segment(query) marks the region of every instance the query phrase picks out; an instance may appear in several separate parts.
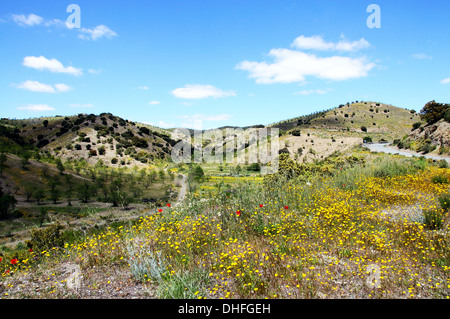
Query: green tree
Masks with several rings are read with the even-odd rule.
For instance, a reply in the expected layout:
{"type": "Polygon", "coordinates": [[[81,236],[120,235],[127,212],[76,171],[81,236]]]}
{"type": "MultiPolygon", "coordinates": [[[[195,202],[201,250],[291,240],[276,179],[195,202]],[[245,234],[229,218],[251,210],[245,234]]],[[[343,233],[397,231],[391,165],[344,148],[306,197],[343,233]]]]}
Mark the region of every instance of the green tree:
{"type": "Polygon", "coordinates": [[[4,176],[3,175],[4,168],[6,167],[7,156],[6,156],[5,152],[2,151],[0,154],[0,177],[4,176]]]}
{"type": "Polygon", "coordinates": [[[57,204],[58,199],[59,199],[61,194],[60,190],[55,188],[56,189],[51,190],[50,193],[50,197],[53,201],[54,204],[57,204]]]}
{"type": "Polygon", "coordinates": [[[26,167],[29,163],[29,159],[31,158],[31,154],[29,152],[25,152],[22,156],[21,163],[22,168],[25,169],[26,169],[26,167]]]}
{"type": "Polygon", "coordinates": [[[17,201],[14,196],[13,196],[9,194],[4,194],[2,189],[0,187],[0,218],[5,218],[9,212],[14,210],[17,204],[17,201]]]}
{"type": "Polygon", "coordinates": [[[64,173],[65,169],[65,168],[61,160],[61,159],[58,158],[56,162],[57,168],[60,174],[62,175],[64,173]]]}
{"type": "Polygon", "coordinates": [[[40,188],[39,188],[35,190],[34,195],[35,198],[38,203],[38,205],[40,205],[42,200],[45,198],[44,190],[40,188]]]}
{"type": "Polygon", "coordinates": [[[78,190],[78,198],[84,203],[88,203],[91,198],[91,197],[95,195],[97,190],[96,189],[94,186],[86,182],[84,183],[78,187],[77,192],[78,190]]]}
{"type": "Polygon", "coordinates": [[[425,104],[425,105],[420,112],[421,121],[422,120],[426,121],[428,124],[432,124],[438,121],[445,116],[445,114],[449,109],[450,111],[450,104],[448,104],[438,103],[433,100],[425,104]]]}
{"type": "Polygon", "coordinates": [[[195,181],[199,181],[203,179],[204,177],[204,172],[200,165],[195,165],[191,170],[189,173],[189,177],[193,180],[195,181]]]}
{"type": "Polygon", "coordinates": [[[31,184],[26,184],[24,188],[26,199],[27,202],[31,201],[30,200],[37,188],[36,186],[31,184]]]}

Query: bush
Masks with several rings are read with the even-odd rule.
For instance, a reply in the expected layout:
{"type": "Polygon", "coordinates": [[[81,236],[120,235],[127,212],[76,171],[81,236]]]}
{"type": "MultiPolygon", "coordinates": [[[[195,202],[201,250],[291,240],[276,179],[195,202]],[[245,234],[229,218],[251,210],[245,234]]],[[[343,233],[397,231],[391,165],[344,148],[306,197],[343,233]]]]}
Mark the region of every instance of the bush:
{"type": "Polygon", "coordinates": [[[361,126],[361,131],[366,132],[367,132],[367,127],[365,126],[361,126]]]}
{"type": "Polygon", "coordinates": [[[106,151],[105,147],[104,146],[100,146],[102,147],[99,147],[98,151],[100,155],[105,155],[106,151]]]}
{"type": "Polygon", "coordinates": [[[60,231],[64,228],[59,224],[55,224],[45,229],[33,229],[31,235],[31,239],[27,242],[27,246],[32,249],[36,251],[42,251],[51,249],[54,247],[64,247],[64,240],[61,232],[60,231]]]}
{"type": "Polygon", "coordinates": [[[438,163],[439,168],[448,168],[448,162],[446,160],[442,159],[443,160],[439,160],[438,163]]]}
{"type": "Polygon", "coordinates": [[[258,163],[253,163],[249,165],[246,169],[249,171],[259,172],[261,169],[260,164],[258,163]]]}
{"type": "Polygon", "coordinates": [[[372,138],[369,136],[367,136],[363,138],[363,142],[366,143],[371,143],[372,142],[372,138]]]}
{"type": "Polygon", "coordinates": [[[421,127],[422,123],[423,122],[417,122],[412,125],[412,130],[415,130],[421,127]]]}
{"type": "Polygon", "coordinates": [[[431,142],[427,141],[426,141],[419,143],[419,144],[416,149],[417,152],[421,152],[424,154],[425,154],[432,152],[435,148],[436,150],[436,145],[432,145],[431,142]]]}
{"type": "Polygon", "coordinates": [[[443,222],[443,216],[439,211],[435,210],[428,210],[423,212],[425,219],[424,223],[426,227],[427,228],[431,230],[441,229],[443,222]]]}
{"type": "Polygon", "coordinates": [[[16,207],[17,201],[14,196],[13,196],[9,194],[3,194],[3,192],[1,188],[0,189],[0,218],[3,218],[7,216],[8,212],[14,211],[15,207],[16,207]]]}
{"type": "Polygon", "coordinates": [[[448,193],[443,195],[442,195],[438,197],[438,200],[440,204],[441,208],[447,211],[450,209],[450,193],[448,193]]]}
{"type": "Polygon", "coordinates": [[[210,278],[208,274],[204,271],[200,269],[196,269],[192,271],[186,271],[181,273],[177,273],[172,275],[159,286],[157,292],[158,298],[165,299],[196,299],[199,297],[197,291],[201,295],[205,294],[206,288],[210,282],[210,278]]]}
{"type": "Polygon", "coordinates": [[[135,244],[129,244],[127,248],[130,262],[130,266],[131,272],[133,276],[136,280],[144,282],[145,281],[151,280],[155,282],[161,282],[163,274],[166,272],[165,259],[161,256],[161,252],[157,252],[155,255],[152,251],[142,248],[138,248],[135,244]]]}
{"type": "Polygon", "coordinates": [[[444,119],[448,122],[450,123],[450,109],[449,109],[445,112],[444,117],[444,119]]]}
{"type": "Polygon", "coordinates": [[[434,184],[447,184],[448,182],[448,180],[446,176],[438,175],[436,175],[432,177],[431,180],[434,184]]]}

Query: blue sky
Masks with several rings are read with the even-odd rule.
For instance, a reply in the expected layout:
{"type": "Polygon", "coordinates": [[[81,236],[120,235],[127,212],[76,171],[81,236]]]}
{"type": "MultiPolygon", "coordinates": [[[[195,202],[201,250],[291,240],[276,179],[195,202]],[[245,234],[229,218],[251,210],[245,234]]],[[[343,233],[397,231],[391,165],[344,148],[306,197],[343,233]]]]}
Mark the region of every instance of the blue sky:
{"type": "Polygon", "coordinates": [[[220,0],[186,1],[102,1],[53,1],[3,0],[0,5],[0,117],[18,118],[110,112],[123,118],[164,127],[192,127],[199,119],[205,129],[228,125],[244,126],[258,124],[268,124],[325,109],[356,100],[377,101],[419,111],[427,101],[450,102],[450,67],[448,54],[450,47],[449,1],[358,1],[344,0],[288,1],[220,0]],[[71,14],[66,8],[73,3],[80,7],[80,28],[68,28],[66,21],[71,14]],[[380,28],[369,28],[366,21],[373,12],[366,12],[369,4],[377,4],[380,10],[380,28]]]}

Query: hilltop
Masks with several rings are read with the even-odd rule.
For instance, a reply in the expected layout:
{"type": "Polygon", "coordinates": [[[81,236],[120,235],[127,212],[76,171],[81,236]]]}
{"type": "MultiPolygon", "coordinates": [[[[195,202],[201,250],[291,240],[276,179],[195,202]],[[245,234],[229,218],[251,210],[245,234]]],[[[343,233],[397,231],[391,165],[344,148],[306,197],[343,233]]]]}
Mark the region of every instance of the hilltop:
{"type": "Polygon", "coordinates": [[[100,158],[106,165],[116,167],[130,165],[140,166],[156,160],[165,160],[170,157],[171,149],[176,142],[170,138],[169,133],[161,129],[123,119],[108,113],[103,113],[97,116],[93,114],[79,114],[75,116],[46,118],[25,120],[15,120],[1,119],[0,124],[2,128],[2,143],[7,150],[21,148],[32,149],[66,160],[84,159],[91,164],[95,164],[100,158]]]}
{"type": "Polygon", "coordinates": [[[410,130],[413,123],[419,119],[419,115],[415,111],[401,108],[388,104],[376,102],[363,101],[359,102],[357,101],[351,103],[343,104],[331,109],[283,121],[269,125],[270,127],[274,127],[284,131],[289,131],[296,128],[321,129],[328,131],[340,131],[345,130],[351,132],[383,133],[389,136],[402,135],[407,134],[410,130]],[[367,127],[366,131],[362,130],[361,127],[367,127]]]}

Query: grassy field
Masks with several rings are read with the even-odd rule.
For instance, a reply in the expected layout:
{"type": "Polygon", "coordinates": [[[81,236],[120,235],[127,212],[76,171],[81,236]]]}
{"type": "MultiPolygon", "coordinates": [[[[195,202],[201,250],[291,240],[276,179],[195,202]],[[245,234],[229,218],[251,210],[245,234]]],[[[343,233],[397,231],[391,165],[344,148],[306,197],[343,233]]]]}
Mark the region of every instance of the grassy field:
{"type": "Polygon", "coordinates": [[[388,155],[363,153],[365,160],[355,163],[343,162],[330,173],[317,172],[290,178],[263,179],[258,177],[211,177],[202,187],[222,181],[230,184],[232,189],[213,187],[209,193],[192,194],[180,205],[165,206],[155,214],[142,213],[141,218],[67,236],[64,245],[43,250],[10,251],[2,256],[0,294],[5,298],[133,298],[284,298],[450,298],[449,195],[450,170],[421,159],[406,159],[388,155]],[[67,272],[68,265],[76,267],[81,277],[74,289],[67,272]]]}

